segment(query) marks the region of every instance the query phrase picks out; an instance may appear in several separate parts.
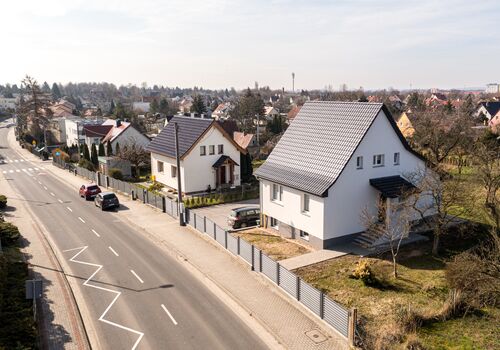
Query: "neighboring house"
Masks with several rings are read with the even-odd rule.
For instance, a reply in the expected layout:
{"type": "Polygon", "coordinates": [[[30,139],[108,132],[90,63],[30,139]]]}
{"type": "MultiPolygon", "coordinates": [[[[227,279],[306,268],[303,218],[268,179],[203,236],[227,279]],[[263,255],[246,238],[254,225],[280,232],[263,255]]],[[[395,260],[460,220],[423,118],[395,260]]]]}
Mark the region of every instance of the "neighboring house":
{"type": "Polygon", "coordinates": [[[85,143],[85,136],[83,130],[84,126],[93,125],[99,125],[102,123],[102,119],[86,119],[79,117],[73,116],[63,118],[65,125],[65,130],[66,144],[69,148],[73,145],[79,145],[85,143]]]}
{"type": "Polygon", "coordinates": [[[398,111],[402,111],[404,108],[404,104],[402,100],[396,95],[390,95],[388,99],[394,109],[398,111]]]}
{"type": "Polygon", "coordinates": [[[131,164],[129,161],[125,160],[115,157],[109,157],[99,156],[98,161],[99,171],[104,174],[108,175],[110,169],[119,169],[125,177],[129,177],[132,175],[131,168],[131,164]]]}
{"type": "Polygon", "coordinates": [[[254,148],[258,146],[257,143],[256,138],[254,134],[248,134],[243,132],[239,132],[237,131],[233,133],[233,138],[234,140],[241,148],[246,150],[254,148]]]}
{"type": "Polygon", "coordinates": [[[212,113],[212,117],[216,119],[217,120],[224,120],[230,118],[230,112],[232,111],[233,107],[231,103],[229,102],[223,102],[225,103],[220,103],[217,107],[212,113]]]}
{"type": "Polygon", "coordinates": [[[101,142],[105,144],[110,141],[114,153],[116,150],[116,144],[119,143],[121,150],[125,146],[130,146],[135,145],[145,147],[149,144],[150,140],[149,138],[141,133],[136,129],[132,126],[130,122],[125,122],[118,119],[108,119],[101,125],[106,126],[111,126],[111,128],[101,142]]]}
{"type": "Polygon", "coordinates": [[[271,106],[267,106],[265,107],[264,108],[264,116],[267,121],[269,121],[273,120],[273,118],[278,116],[279,118],[280,114],[279,111],[275,108],[271,106]]]}
{"type": "Polygon", "coordinates": [[[84,143],[90,146],[94,143],[97,147],[101,142],[102,144],[102,139],[107,135],[112,128],[112,125],[85,125],[83,128],[83,134],[85,139],[84,143]]]}
{"type": "Polygon", "coordinates": [[[496,83],[489,83],[491,84],[487,84],[486,87],[485,92],[487,93],[496,94],[500,92],[500,84],[496,83]]]}
{"type": "Polygon", "coordinates": [[[411,121],[408,112],[404,112],[395,120],[399,129],[405,138],[410,138],[414,135],[415,130],[411,121]]]}
{"type": "Polygon", "coordinates": [[[397,201],[402,187],[414,187],[405,177],[406,173],[426,168],[426,161],[410,148],[386,107],[380,103],[315,101],[305,103],[293,122],[286,131],[266,161],[255,173],[260,182],[260,193],[262,225],[276,228],[285,237],[306,239],[314,248],[326,248],[356,239],[365,229],[361,217],[364,209],[376,217],[379,200],[389,209],[392,201],[397,201]]]}
{"type": "Polygon", "coordinates": [[[489,101],[485,102],[481,102],[478,106],[475,113],[474,112],[474,117],[478,119],[482,117],[489,122],[500,110],[500,102],[496,101],[489,101]]]}
{"type": "Polygon", "coordinates": [[[64,100],[60,100],[60,101],[56,103],[49,107],[52,111],[53,117],[69,117],[73,116],[73,111],[75,110],[76,106],[72,103],[68,101],[64,100]]]}
{"type": "Polygon", "coordinates": [[[14,97],[15,98],[12,98],[0,96],[0,109],[1,111],[14,110],[16,109],[16,105],[18,101],[18,99],[14,97]]]}
{"type": "Polygon", "coordinates": [[[289,125],[294,119],[299,112],[301,108],[301,106],[300,105],[297,105],[293,106],[287,114],[286,120],[289,125]]]}
{"type": "Polygon", "coordinates": [[[500,109],[495,116],[489,121],[489,125],[493,132],[498,134],[499,132],[500,134],[500,109]]]}
{"type": "Polygon", "coordinates": [[[133,102],[132,104],[132,108],[134,111],[138,111],[144,113],[148,113],[150,109],[150,103],[146,102],[133,102]]]}
{"type": "Polygon", "coordinates": [[[62,117],[56,118],[58,117],[54,118],[50,118],[49,120],[48,131],[52,136],[53,138],[52,142],[61,144],[62,143],[66,144],[66,130],[65,126],[66,122],[66,118],[62,117]]]}
{"type": "Polygon", "coordinates": [[[190,113],[191,111],[191,107],[193,103],[193,99],[191,97],[187,97],[183,99],[182,100],[179,104],[179,112],[182,113],[190,113]]]}
{"type": "Polygon", "coordinates": [[[182,188],[182,192],[187,193],[203,192],[209,188],[214,189],[240,186],[241,174],[239,163],[241,153],[246,153],[220,125],[217,121],[212,119],[175,116],[153,141],[146,147],[151,153],[151,171],[156,180],[173,189],[177,189],[177,174],[175,144],[175,126],[177,122],[179,137],[180,169],[182,188]]]}

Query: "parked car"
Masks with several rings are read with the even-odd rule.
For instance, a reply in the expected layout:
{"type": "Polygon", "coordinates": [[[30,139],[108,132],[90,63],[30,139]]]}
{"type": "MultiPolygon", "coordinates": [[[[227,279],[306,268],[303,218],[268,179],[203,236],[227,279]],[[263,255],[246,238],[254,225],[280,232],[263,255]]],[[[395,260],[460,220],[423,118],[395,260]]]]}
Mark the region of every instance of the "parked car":
{"type": "Polygon", "coordinates": [[[228,224],[231,228],[236,229],[243,228],[251,226],[256,226],[260,219],[260,209],[255,207],[239,207],[241,208],[236,208],[232,210],[230,215],[228,219],[228,224]]]}
{"type": "Polygon", "coordinates": [[[79,192],[80,197],[84,197],[87,200],[91,199],[97,196],[101,191],[100,187],[94,184],[85,184],[80,187],[79,192]]]}
{"type": "Polygon", "coordinates": [[[94,202],[96,206],[101,208],[101,210],[104,210],[112,208],[118,208],[120,205],[119,201],[115,193],[111,192],[102,192],[104,193],[99,193],[95,198],[94,202]]]}

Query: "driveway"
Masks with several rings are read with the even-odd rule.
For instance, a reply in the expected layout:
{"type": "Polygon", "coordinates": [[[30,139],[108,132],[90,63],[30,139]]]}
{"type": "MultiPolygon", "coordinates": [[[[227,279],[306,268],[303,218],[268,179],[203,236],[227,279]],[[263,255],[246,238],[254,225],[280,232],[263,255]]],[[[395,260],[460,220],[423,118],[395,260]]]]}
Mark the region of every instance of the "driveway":
{"type": "Polygon", "coordinates": [[[196,209],[193,211],[198,215],[205,216],[214,222],[219,226],[224,229],[229,229],[227,222],[228,217],[232,209],[240,207],[245,206],[259,207],[259,199],[250,199],[252,200],[247,200],[218,205],[205,207],[196,209]]]}

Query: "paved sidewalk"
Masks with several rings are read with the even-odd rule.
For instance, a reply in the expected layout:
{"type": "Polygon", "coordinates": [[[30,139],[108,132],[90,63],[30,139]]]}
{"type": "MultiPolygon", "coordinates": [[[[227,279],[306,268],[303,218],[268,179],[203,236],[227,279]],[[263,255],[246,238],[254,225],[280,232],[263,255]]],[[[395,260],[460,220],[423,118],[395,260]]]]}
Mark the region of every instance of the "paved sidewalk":
{"type": "MultiPolygon", "coordinates": [[[[237,258],[226,252],[213,241],[189,228],[179,227],[177,220],[147,205],[123,196],[118,196],[125,209],[113,214],[142,232],[147,237],[165,248],[169,253],[173,254],[204,282],[212,286],[211,290],[239,315],[242,319],[262,337],[269,338],[270,333],[278,342],[271,348],[304,349],[348,349],[347,341],[332,329],[261,275],[250,270],[249,266],[237,258]],[[317,344],[304,333],[312,330],[318,330],[327,339],[317,344]]],[[[44,161],[45,168],[71,186],[77,189],[85,180],[44,161]]],[[[267,338],[268,345],[274,343],[267,338]]]]}
{"type": "Polygon", "coordinates": [[[19,229],[22,235],[24,243],[23,251],[35,278],[43,280],[44,291],[43,297],[38,303],[38,320],[40,327],[42,349],[68,349],[83,350],[90,349],[84,328],[78,310],[68,283],[54,253],[40,229],[33,219],[22,198],[13,190],[8,181],[3,179],[0,183],[0,193],[8,197],[8,206],[5,216],[6,221],[14,223],[19,229]]]}
{"type": "Polygon", "coordinates": [[[285,268],[289,270],[293,270],[302,267],[307,266],[338,257],[343,256],[348,254],[348,252],[343,251],[329,250],[324,250],[319,250],[308,253],[294,257],[286,259],[280,261],[280,264],[285,268]]]}

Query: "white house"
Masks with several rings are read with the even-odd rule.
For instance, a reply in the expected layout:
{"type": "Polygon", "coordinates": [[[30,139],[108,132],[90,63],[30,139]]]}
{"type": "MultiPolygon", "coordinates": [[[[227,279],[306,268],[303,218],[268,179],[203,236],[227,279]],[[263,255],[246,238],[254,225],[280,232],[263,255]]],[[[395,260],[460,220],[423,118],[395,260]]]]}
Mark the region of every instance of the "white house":
{"type": "Polygon", "coordinates": [[[12,98],[0,96],[0,110],[15,110],[18,102],[18,99],[16,98],[12,98]]]}
{"type": "Polygon", "coordinates": [[[174,116],[156,138],[151,142],[147,148],[151,153],[151,170],[157,181],[173,189],[177,189],[177,174],[175,144],[175,125],[178,124],[180,163],[180,174],[183,193],[193,193],[206,191],[209,187],[214,189],[241,185],[241,176],[239,163],[240,159],[240,153],[246,153],[219,124],[219,123],[211,118],[203,118],[179,116],[174,116]]]}
{"type": "Polygon", "coordinates": [[[150,139],[146,136],[133,127],[130,122],[121,121],[120,119],[108,119],[102,123],[102,126],[111,126],[111,128],[106,135],[102,138],[101,142],[104,144],[110,142],[114,153],[116,150],[116,145],[119,144],[121,149],[125,146],[130,146],[134,145],[144,147],[144,148],[150,143],[150,139]]]}
{"type": "Polygon", "coordinates": [[[314,101],[305,103],[266,161],[255,173],[260,182],[261,211],[263,215],[262,224],[276,228],[286,237],[308,240],[313,247],[325,248],[354,240],[365,228],[361,219],[362,213],[366,208],[373,215],[377,214],[377,203],[382,199],[387,206],[392,201],[397,201],[402,188],[415,186],[405,179],[405,174],[426,168],[426,162],[421,156],[412,150],[403,137],[386,107],[379,103],[314,101]]]}
{"type": "Polygon", "coordinates": [[[500,102],[496,101],[488,101],[486,102],[481,102],[478,106],[474,114],[475,119],[476,118],[482,116],[487,119],[488,123],[500,110],[500,102]]]}
{"type": "Polygon", "coordinates": [[[85,143],[84,126],[93,125],[99,125],[102,123],[102,119],[86,119],[75,116],[70,117],[65,117],[61,119],[65,125],[65,138],[67,146],[70,147],[73,145],[79,145],[85,143]]]}

